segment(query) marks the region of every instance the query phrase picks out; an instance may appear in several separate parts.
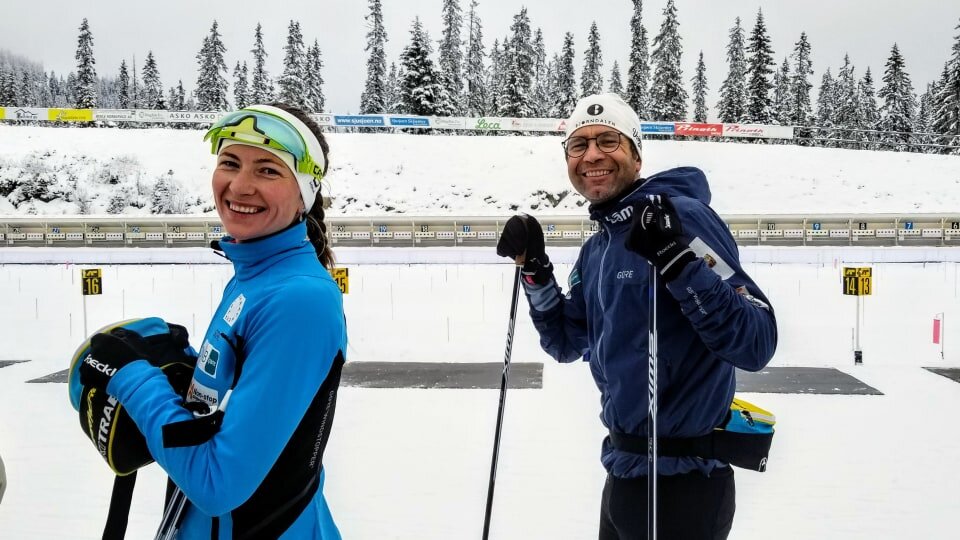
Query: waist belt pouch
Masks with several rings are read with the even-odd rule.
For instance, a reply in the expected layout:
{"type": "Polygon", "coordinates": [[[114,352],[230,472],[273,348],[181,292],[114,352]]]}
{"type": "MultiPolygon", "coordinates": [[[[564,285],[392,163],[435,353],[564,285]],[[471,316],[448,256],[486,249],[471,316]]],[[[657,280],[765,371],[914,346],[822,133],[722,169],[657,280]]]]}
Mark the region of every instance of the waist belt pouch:
{"type": "MultiPolygon", "coordinates": [[[[726,418],[722,425],[716,428],[709,434],[697,437],[673,438],[660,437],[657,442],[659,455],[670,457],[695,457],[718,460],[737,467],[761,472],[765,471],[774,432],[775,415],[742,399],[734,398],[726,418]]],[[[648,437],[639,436],[610,431],[610,442],[616,449],[637,454],[647,454],[648,437]]]]}
{"type": "Polygon", "coordinates": [[[714,458],[741,468],[763,472],[766,468],[767,460],[774,433],[775,416],[770,412],[739,398],[734,398],[726,421],[722,426],[715,429],[711,435],[714,458]]]}

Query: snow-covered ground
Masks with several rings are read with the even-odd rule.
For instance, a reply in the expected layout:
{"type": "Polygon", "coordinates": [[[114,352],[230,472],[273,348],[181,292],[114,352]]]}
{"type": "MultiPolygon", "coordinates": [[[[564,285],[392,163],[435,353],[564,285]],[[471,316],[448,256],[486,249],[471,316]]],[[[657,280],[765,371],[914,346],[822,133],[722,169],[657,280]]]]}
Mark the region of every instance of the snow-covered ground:
{"type": "MultiPolygon", "coordinates": [[[[780,345],[772,366],[834,366],[884,393],[878,396],[752,394],[745,397],[777,413],[778,429],[767,473],[737,472],[738,510],[731,539],[798,539],[955,538],[960,472],[953,463],[960,452],[960,385],[921,368],[960,366],[960,313],[957,253],[947,248],[849,250],[798,248],[765,251],[743,248],[746,267],[769,296],[779,316],[780,345]],[[874,295],[864,300],[863,336],[864,366],[852,366],[855,299],[841,296],[840,266],[874,260],[874,295]],[[945,316],[945,360],[931,341],[931,320],[940,312],[945,316]],[[948,262],[897,264],[883,261],[920,259],[948,262]]],[[[0,508],[0,537],[18,540],[99,538],[113,478],[79,430],[63,384],[25,382],[64,369],[83,335],[105,323],[131,316],[159,315],[185,325],[198,342],[230,271],[228,264],[104,264],[104,295],[83,302],[79,294],[79,265],[58,254],[66,264],[24,265],[0,264],[0,360],[30,360],[0,369],[0,446],[10,483],[0,508]]],[[[345,389],[341,390],[335,427],[326,455],[328,501],[346,539],[466,539],[480,536],[498,397],[497,390],[345,389]]],[[[384,214],[389,207],[414,215],[510,215],[514,208],[547,214],[584,213],[574,193],[550,209],[542,202],[569,189],[557,137],[435,137],[377,134],[334,134],[329,188],[336,201],[333,215],[384,214]]],[[[343,250],[352,285],[345,302],[350,327],[349,361],[500,362],[505,341],[511,266],[464,248],[361,249],[343,250]],[[434,259],[433,264],[411,264],[407,258],[434,259]]],[[[650,141],[645,146],[645,173],[677,165],[696,165],[708,171],[717,211],[726,214],[960,212],[960,157],[800,148],[794,146],[650,141]]],[[[519,315],[513,361],[544,363],[543,389],[509,391],[491,537],[498,539],[595,539],[603,478],[598,394],[585,364],[558,365],[543,354],[527,315],[519,315]]],[[[72,172],[94,212],[103,213],[108,198],[124,185],[149,189],[160,175],[175,179],[191,197],[206,202],[212,158],[197,131],[35,128],[0,125],[0,185],[29,169],[55,176],[66,194],[72,172]]],[[[128,538],[149,538],[159,519],[164,479],[155,465],[140,473],[128,538]]],[[[77,213],[74,202],[28,203],[17,208],[0,196],[0,214],[77,213]]],[[[125,260],[152,250],[126,249],[119,252],[61,250],[89,260],[125,260]]],[[[0,248],[4,260],[44,256],[40,249],[0,248]]],[[[575,250],[555,250],[559,277],[563,281],[575,250]]],[[[208,256],[186,251],[185,261],[208,256]]]]}
{"type": "MultiPolygon", "coordinates": [[[[381,215],[400,212],[416,215],[508,215],[517,209],[544,214],[583,214],[584,199],[569,188],[559,136],[529,137],[505,136],[429,136],[410,134],[330,134],[331,166],[324,193],[335,197],[331,215],[381,215]]],[[[713,191],[714,207],[721,214],[956,212],[960,207],[960,157],[799,147],[791,145],[649,140],[644,143],[644,175],[675,166],[692,165],[705,169],[713,191]]],[[[127,207],[126,213],[148,213],[153,187],[160,178],[182,187],[180,202],[189,213],[213,210],[208,184],[213,160],[201,131],[157,129],[60,128],[0,125],[0,195],[5,182],[41,174],[53,179],[52,191],[63,196],[51,202],[24,202],[15,207],[8,197],[0,197],[0,214],[80,214],[80,201],[87,201],[89,213],[105,213],[111,197],[125,190],[146,208],[127,207]]]]}
{"type": "MultiPolygon", "coordinates": [[[[777,413],[778,429],[767,473],[738,472],[738,510],[732,538],[740,540],[779,538],[954,538],[960,473],[952,463],[960,452],[960,425],[954,419],[960,404],[960,385],[920,367],[960,365],[958,263],[874,265],[875,293],[864,300],[863,338],[864,365],[853,367],[851,345],[856,300],[840,295],[840,265],[828,264],[747,264],[747,269],[768,293],[779,317],[780,345],[772,366],[835,366],[883,392],[881,396],[750,394],[745,397],[777,413]],[[930,341],[931,319],[938,312],[946,312],[946,360],[930,341]]],[[[324,461],[328,471],[326,494],[346,539],[466,539],[480,536],[499,391],[342,388],[334,432],[324,461]]],[[[63,384],[33,384],[24,382],[65,368],[84,331],[77,265],[0,266],[0,341],[6,344],[0,358],[31,360],[0,369],[0,447],[11,483],[0,507],[2,538],[21,539],[99,538],[113,478],[80,431],[63,384]]],[[[558,365],[541,352],[528,316],[518,318],[513,361],[544,363],[543,389],[509,391],[491,537],[499,539],[581,539],[595,537],[604,472],[599,462],[599,401],[586,364],[558,365]]],[[[502,359],[511,280],[509,264],[362,265],[351,265],[351,292],[344,298],[351,332],[350,361],[498,362],[502,359]]],[[[104,266],[104,295],[87,299],[87,329],[128,316],[157,315],[184,323],[198,342],[230,269],[227,264],[104,266]]],[[[148,538],[158,521],[164,481],[155,465],[140,474],[128,538],[148,538]]],[[[558,275],[565,276],[570,265],[558,264],[558,275]]]]}

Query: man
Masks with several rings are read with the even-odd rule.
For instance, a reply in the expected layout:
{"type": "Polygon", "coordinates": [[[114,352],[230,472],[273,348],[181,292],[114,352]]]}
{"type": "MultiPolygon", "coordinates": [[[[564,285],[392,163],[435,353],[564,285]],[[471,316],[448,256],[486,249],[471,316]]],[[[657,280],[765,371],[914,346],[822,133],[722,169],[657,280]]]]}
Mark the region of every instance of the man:
{"type": "MultiPolygon", "coordinates": [[[[635,112],[614,93],[581,98],[567,124],[564,147],[569,178],[574,188],[590,202],[590,218],[600,224],[598,233],[585,242],[570,274],[566,296],[561,293],[545,250],[541,225],[531,216],[513,216],[506,224],[497,247],[498,254],[522,262],[522,280],[543,349],[561,363],[585,357],[601,393],[602,421],[612,434],[603,441],[601,460],[608,473],[602,497],[599,539],[604,540],[644,539],[647,535],[647,465],[646,444],[648,416],[647,362],[649,262],[658,272],[658,438],[684,440],[709,435],[726,420],[735,389],[734,367],[755,371],[764,368],[775,351],[777,336],[774,314],[762,292],[740,266],[737,247],[724,222],[709,208],[710,194],[704,173],[693,167],[676,168],[642,179],[642,150],[640,122],[635,112]]],[[[661,538],[686,540],[726,538],[731,528],[735,507],[734,478],[727,461],[682,453],[658,456],[658,531],[661,538]]]]}

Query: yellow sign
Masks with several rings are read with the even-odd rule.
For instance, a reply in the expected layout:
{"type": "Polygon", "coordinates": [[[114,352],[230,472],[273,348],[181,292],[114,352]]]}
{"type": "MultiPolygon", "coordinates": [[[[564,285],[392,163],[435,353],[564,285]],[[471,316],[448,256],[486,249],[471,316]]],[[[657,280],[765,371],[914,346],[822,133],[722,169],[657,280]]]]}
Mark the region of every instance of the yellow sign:
{"type": "Polygon", "coordinates": [[[82,285],[82,293],[84,296],[89,295],[102,295],[102,273],[100,268],[95,268],[93,269],[81,269],[82,285]]]}
{"type": "Polygon", "coordinates": [[[843,267],[843,295],[863,296],[872,294],[872,268],[866,267],[843,267]]]}
{"type": "Polygon", "coordinates": [[[76,122],[74,121],[86,122],[93,121],[93,110],[89,109],[72,109],[50,108],[48,111],[48,119],[51,121],[76,122]]]}
{"type": "Polygon", "coordinates": [[[347,268],[333,268],[329,271],[343,294],[347,294],[349,291],[349,273],[347,268]]]}
{"type": "Polygon", "coordinates": [[[0,107],[0,119],[5,119],[6,117],[5,113],[5,109],[4,107],[0,107]]]}

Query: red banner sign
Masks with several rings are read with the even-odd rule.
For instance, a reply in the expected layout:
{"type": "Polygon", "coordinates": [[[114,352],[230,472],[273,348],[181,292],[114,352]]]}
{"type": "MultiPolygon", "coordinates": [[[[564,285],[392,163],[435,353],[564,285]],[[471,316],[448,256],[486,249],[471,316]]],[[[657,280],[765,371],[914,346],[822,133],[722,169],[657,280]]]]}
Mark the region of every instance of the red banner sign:
{"type": "Polygon", "coordinates": [[[713,136],[718,137],[723,135],[723,124],[693,123],[676,123],[674,131],[675,135],[694,136],[708,137],[713,136]]]}

